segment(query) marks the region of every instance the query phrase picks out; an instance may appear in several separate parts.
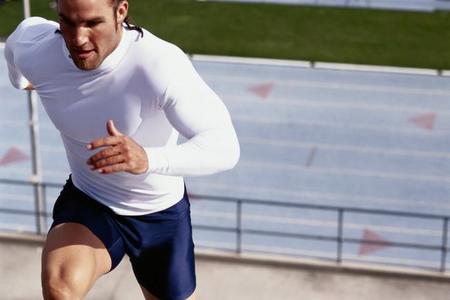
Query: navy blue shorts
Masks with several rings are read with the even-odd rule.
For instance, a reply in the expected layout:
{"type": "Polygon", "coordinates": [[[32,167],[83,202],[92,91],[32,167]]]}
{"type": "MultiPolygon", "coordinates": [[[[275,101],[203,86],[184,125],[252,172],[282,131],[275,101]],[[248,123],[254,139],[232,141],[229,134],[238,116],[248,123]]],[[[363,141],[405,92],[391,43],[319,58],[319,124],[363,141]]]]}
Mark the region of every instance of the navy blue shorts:
{"type": "Polygon", "coordinates": [[[75,187],[69,178],[55,204],[53,211],[53,222],[51,229],[58,224],[72,222],[84,225],[101,240],[109,252],[112,262],[111,270],[117,266],[125,254],[129,256],[137,281],[152,294],[160,299],[166,299],[175,300],[188,298],[194,292],[196,284],[194,250],[190,213],[190,206],[186,191],[180,202],[165,210],[143,216],[123,216],[115,214],[112,210],[91,198],[75,187]]]}

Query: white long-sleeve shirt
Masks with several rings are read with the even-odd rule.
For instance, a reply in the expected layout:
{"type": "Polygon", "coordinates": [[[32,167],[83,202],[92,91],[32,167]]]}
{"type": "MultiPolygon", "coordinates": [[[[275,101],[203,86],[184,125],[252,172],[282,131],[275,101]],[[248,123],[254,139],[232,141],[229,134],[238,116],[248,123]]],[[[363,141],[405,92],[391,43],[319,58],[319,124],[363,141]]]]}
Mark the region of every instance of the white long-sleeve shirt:
{"type": "Polygon", "coordinates": [[[23,89],[30,83],[34,86],[52,122],[60,132],[72,174],[72,179],[76,187],[121,215],[140,215],[159,211],[168,208],[181,199],[184,191],[183,176],[210,174],[233,168],[239,158],[239,144],[228,111],[220,99],[202,80],[184,53],[177,47],[156,37],[145,30],[142,39],[136,31],[123,29],[122,39],[117,47],[96,70],[79,70],[72,61],[62,36],[55,31],[60,27],[57,23],[36,17],[24,20],[6,42],[5,53],[11,82],[16,88],[23,89]],[[149,168],[145,174],[138,175],[122,172],[105,175],[91,170],[85,161],[94,153],[86,148],[87,144],[97,138],[107,136],[106,121],[113,119],[117,128],[144,148],[148,156],[149,168]],[[179,133],[187,139],[183,144],[177,144],[179,133]]]}

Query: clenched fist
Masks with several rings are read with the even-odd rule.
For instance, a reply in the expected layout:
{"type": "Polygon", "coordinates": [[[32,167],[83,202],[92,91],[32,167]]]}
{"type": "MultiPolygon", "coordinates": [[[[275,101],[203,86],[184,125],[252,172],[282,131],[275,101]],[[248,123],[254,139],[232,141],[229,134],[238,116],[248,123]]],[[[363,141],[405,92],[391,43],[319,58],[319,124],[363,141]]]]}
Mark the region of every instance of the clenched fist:
{"type": "Polygon", "coordinates": [[[141,174],[146,172],[148,168],[148,161],[146,153],[142,147],[129,137],[122,134],[119,130],[115,128],[113,121],[109,120],[106,125],[108,136],[94,140],[87,145],[88,150],[94,150],[100,148],[104,148],[90,157],[87,162],[91,169],[106,174],[125,171],[134,174],[141,174]]]}

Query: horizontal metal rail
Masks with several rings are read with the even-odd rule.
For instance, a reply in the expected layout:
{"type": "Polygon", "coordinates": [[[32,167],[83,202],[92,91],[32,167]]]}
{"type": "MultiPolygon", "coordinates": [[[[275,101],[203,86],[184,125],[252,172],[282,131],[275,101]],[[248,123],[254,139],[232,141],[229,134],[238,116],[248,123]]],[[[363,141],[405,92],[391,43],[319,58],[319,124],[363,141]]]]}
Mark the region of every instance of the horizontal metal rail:
{"type": "MultiPolygon", "coordinates": [[[[426,244],[388,241],[390,246],[406,249],[410,249],[434,251],[440,251],[440,266],[432,269],[441,272],[446,272],[448,245],[448,223],[450,216],[446,215],[422,213],[413,213],[401,211],[382,210],[335,206],[319,205],[304,203],[283,202],[255,199],[238,199],[230,197],[213,196],[194,194],[190,194],[190,198],[195,201],[205,201],[229,203],[237,206],[234,213],[235,219],[235,224],[230,226],[220,226],[193,224],[194,230],[202,230],[236,234],[234,248],[236,253],[241,253],[244,251],[243,244],[243,236],[247,235],[295,239],[302,240],[311,240],[327,242],[336,244],[335,253],[335,262],[340,265],[343,261],[343,246],[349,244],[359,244],[363,243],[366,245],[383,246],[386,242],[367,239],[361,239],[344,237],[345,216],[349,214],[360,214],[381,216],[400,217],[427,220],[438,220],[442,222],[440,243],[426,244]],[[243,205],[261,205],[271,207],[304,209],[331,212],[336,214],[336,229],[335,234],[309,234],[281,231],[267,230],[244,228],[243,223],[245,217],[243,210],[243,205]]],[[[44,204],[47,204],[46,193],[47,188],[62,188],[62,184],[47,182],[35,182],[22,180],[6,179],[0,179],[0,184],[12,185],[29,186],[41,185],[44,192],[44,204]]],[[[0,208],[0,213],[4,214],[23,215],[34,216],[35,218],[44,217],[49,218],[51,214],[49,211],[39,212],[28,210],[5,208],[0,208]]]]}
{"type": "Polygon", "coordinates": [[[408,217],[426,219],[442,219],[450,217],[450,215],[422,213],[416,213],[400,211],[391,210],[369,209],[350,207],[342,206],[320,205],[305,203],[275,201],[255,199],[247,198],[243,199],[239,199],[223,196],[214,196],[195,194],[190,194],[190,198],[198,200],[202,200],[225,202],[230,202],[237,203],[239,200],[246,204],[252,204],[254,205],[259,204],[269,206],[299,208],[327,211],[331,211],[335,212],[341,210],[345,211],[347,213],[364,213],[378,215],[408,217]]]}

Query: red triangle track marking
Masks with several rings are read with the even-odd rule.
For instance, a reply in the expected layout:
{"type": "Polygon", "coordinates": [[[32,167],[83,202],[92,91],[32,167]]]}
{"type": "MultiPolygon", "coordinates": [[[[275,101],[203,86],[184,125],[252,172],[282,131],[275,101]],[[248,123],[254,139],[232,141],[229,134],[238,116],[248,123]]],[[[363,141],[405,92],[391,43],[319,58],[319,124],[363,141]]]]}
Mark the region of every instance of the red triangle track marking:
{"type": "Polygon", "coordinates": [[[359,256],[367,255],[368,254],[385,248],[391,246],[390,242],[384,239],[378,234],[375,232],[368,229],[364,229],[362,240],[358,253],[359,256]],[[368,243],[371,242],[376,242],[376,244],[372,243],[368,243]]]}
{"type": "Polygon", "coordinates": [[[437,114],[433,112],[431,113],[421,114],[413,117],[409,119],[409,123],[410,122],[423,129],[428,130],[433,130],[435,123],[437,115],[437,114]]]}
{"type": "Polygon", "coordinates": [[[16,147],[11,147],[7,152],[0,160],[0,166],[19,162],[28,160],[30,158],[29,157],[16,147]]]}
{"type": "Polygon", "coordinates": [[[251,86],[247,89],[251,92],[255,94],[263,99],[267,99],[272,90],[274,86],[274,84],[273,82],[269,82],[269,83],[260,84],[251,86]]]}

